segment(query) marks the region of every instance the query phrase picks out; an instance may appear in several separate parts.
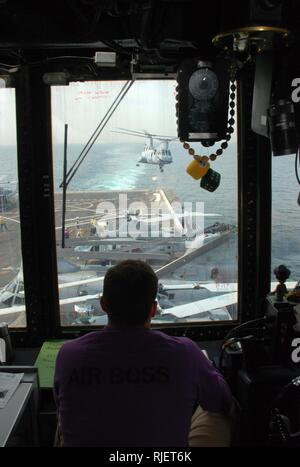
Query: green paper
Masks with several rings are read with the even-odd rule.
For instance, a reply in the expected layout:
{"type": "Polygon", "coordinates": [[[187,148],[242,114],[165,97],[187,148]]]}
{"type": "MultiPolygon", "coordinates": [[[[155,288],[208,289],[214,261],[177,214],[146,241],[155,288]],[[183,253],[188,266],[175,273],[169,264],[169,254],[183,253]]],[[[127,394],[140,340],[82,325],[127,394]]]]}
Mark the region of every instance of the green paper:
{"type": "Polygon", "coordinates": [[[38,369],[40,386],[42,388],[52,388],[53,386],[54,374],[56,358],[59,351],[65,340],[54,340],[50,341],[45,341],[41,348],[41,349],[35,363],[38,369]]]}

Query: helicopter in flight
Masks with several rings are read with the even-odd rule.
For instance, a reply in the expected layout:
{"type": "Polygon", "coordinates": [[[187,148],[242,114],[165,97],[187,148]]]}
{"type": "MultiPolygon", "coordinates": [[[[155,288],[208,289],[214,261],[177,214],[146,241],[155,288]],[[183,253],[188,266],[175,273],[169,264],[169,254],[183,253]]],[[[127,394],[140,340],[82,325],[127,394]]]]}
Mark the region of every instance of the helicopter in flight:
{"type": "Polygon", "coordinates": [[[142,152],[136,164],[138,167],[141,163],[146,164],[158,165],[161,172],[163,172],[164,165],[172,163],[173,161],[171,152],[169,148],[169,143],[172,141],[177,139],[177,137],[171,137],[159,135],[152,134],[144,130],[142,131],[133,130],[121,128],[116,129],[118,130],[113,130],[114,132],[134,136],[140,137],[148,139],[142,152]],[[160,141],[159,147],[155,147],[153,141],[160,141]]]}

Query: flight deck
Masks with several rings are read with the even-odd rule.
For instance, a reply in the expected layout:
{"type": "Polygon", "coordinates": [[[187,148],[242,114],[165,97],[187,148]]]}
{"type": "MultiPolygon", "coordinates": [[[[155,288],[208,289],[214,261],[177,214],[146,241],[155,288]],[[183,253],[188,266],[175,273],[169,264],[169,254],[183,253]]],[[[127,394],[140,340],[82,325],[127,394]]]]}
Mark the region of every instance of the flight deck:
{"type": "MultiPolygon", "coordinates": [[[[201,313],[204,317],[205,308],[214,309],[214,305],[204,301],[216,294],[224,297],[216,302],[215,308],[224,308],[236,301],[236,286],[209,291],[209,284],[205,287],[199,286],[199,280],[203,283],[232,283],[236,282],[235,271],[230,269],[226,263],[226,253],[234,247],[236,227],[216,222],[205,228],[204,217],[213,214],[201,212],[188,213],[183,210],[178,212],[179,201],[174,193],[166,193],[161,189],[154,190],[75,191],[67,193],[64,218],[62,193],[55,193],[55,212],[57,267],[60,304],[61,325],[104,324],[103,312],[99,304],[99,295],[102,289],[104,276],[109,267],[125,259],[143,260],[150,264],[156,272],[161,285],[160,290],[161,316],[168,315],[168,309],[173,307],[173,314],[171,318],[167,316],[162,319],[198,319],[201,313]],[[211,276],[211,270],[223,263],[224,267],[219,278],[211,276]],[[185,305],[197,301],[192,313],[196,318],[190,317],[185,305]],[[196,221],[195,225],[191,225],[191,220],[196,221]],[[232,294],[225,297],[224,292],[232,294]]],[[[25,325],[25,301],[20,248],[20,239],[18,209],[14,206],[2,213],[7,229],[0,233],[1,250],[0,299],[0,309],[1,317],[17,328],[25,325]]],[[[43,236],[43,225],[38,225],[41,237],[43,236]]],[[[226,311],[225,319],[231,319],[226,311]]]]}

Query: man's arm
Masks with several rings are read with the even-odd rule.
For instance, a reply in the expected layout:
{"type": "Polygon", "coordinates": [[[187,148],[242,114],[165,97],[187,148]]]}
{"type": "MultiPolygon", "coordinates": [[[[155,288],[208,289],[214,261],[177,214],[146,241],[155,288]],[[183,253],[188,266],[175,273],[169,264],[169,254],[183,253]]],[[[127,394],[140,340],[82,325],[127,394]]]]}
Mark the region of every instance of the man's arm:
{"type": "Polygon", "coordinates": [[[191,358],[195,366],[195,373],[198,389],[198,406],[192,417],[188,442],[190,447],[226,447],[231,445],[233,435],[238,418],[237,413],[237,405],[225,380],[220,372],[204,354],[193,341],[190,346],[191,354],[191,358]]]}
{"type": "Polygon", "coordinates": [[[188,438],[188,443],[190,447],[228,447],[231,445],[232,435],[232,422],[230,417],[221,414],[205,411],[199,406],[198,406],[192,417],[190,430],[188,438]]]}
{"type": "Polygon", "coordinates": [[[195,376],[198,389],[198,403],[205,411],[227,415],[229,415],[232,408],[233,398],[230,390],[222,374],[204,354],[194,342],[191,341],[190,352],[191,360],[195,370],[195,376]]]}
{"type": "Polygon", "coordinates": [[[221,373],[216,369],[212,363],[203,353],[193,341],[190,347],[192,363],[195,367],[195,375],[198,388],[198,406],[192,417],[188,442],[190,447],[226,447],[230,446],[235,422],[234,405],[234,400],[227,384],[221,373]]]}

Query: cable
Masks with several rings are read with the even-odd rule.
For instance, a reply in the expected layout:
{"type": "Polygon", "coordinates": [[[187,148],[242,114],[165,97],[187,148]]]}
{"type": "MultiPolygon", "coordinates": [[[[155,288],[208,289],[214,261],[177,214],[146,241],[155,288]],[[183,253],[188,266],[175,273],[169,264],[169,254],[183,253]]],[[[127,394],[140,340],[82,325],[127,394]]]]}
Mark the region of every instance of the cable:
{"type": "Polygon", "coordinates": [[[124,85],[120,91],[118,95],[95,130],[83,149],[77,158],[73,165],[67,173],[65,181],[61,183],[60,187],[62,187],[64,182],[68,186],[71,181],[82,163],[102,131],[106,125],[110,118],[125,96],[129,90],[133,83],[133,81],[127,81],[124,85]]]}
{"type": "Polygon", "coordinates": [[[78,56],[59,56],[55,57],[48,57],[44,60],[47,61],[48,61],[60,59],[81,59],[94,60],[94,57],[78,56]]]}
{"type": "Polygon", "coordinates": [[[0,62],[0,65],[3,66],[10,68],[14,68],[20,66],[19,64],[9,64],[0,62]]]}
{"type": "Polygon", "coordinates": [[[106,45],[114,51],[119,53],[124,54],[131,56],[132,56],[132,51],[129,51],[122,46],[113,41],[113,42],[101,40],[101,42],[105,45],[106,45]]]}
{"type": "Polygon", "coordinates": [[[100,123],[96,129],[93,133],[86,145],[67,174],[67,185],[68,185],[76,173],[85,158],[97,139],[110,118],[113,113],[120,103],[123,98],[130,88],[133,83],[132,81],[130,82],[126,82],[119,94],[100,123]]]}
{"type": "Polygon", "coordinates": [[[245,328],[248,332],[259,331],[264,329],[255,327],[248,328],[248,326],[257,323],[262,323],[267,321],[268,317],[265,317],[251,320],[240,325],[231,330],[225,337],[221,345],[220,351],[219,362],[219,369],[221,370],[222,361],[225,348],[234,343],[243,341],[247,340],[260,339],[256,335],[240,336],[234,336],[235,333],[245,328]]]}
{"type": "MultiPolygon", "coordinates": [[[[69,55],[71,56],[67,55],[65,56],[47,57],[44,59],[39,61],[33,62],[27,62],[16,64],[10,64],[2,62],[0,62],[0,70],[5,72],[7,73],[11,73],[14,71],[18,71],[21,66],[24,65],[33,66],[37,66],[45,64],[49,62],[60,60],[66,60],[68,59],[89,61],[94,62],[94,57],[81,56],[73,55],[75,56],[69,55]]],[[[90,71],[97,77],[98,76],[95,69],[92,67],[93,63],[91,64],[87,64],[87,67],[88,65],[90,71]]],[[[20,59],[24,61],[21,55],[20,55],[16,53],[15,55],[19,57],[20,59]]]]}
{"type": "Polygon", "coordinates": [[[2,70],[6,72],[6,73],[10,73],[8,72],[10,71],[5,68],[0,66],[0,70],[2,70]]]}
{"type": "MultiPolygon", "coordinates": [[[[66,56],[48,57],[47,57],[42,60],[37,61],[33,62],[26,62],[25,64],[29,66],[33,66],[42,65],[48,62],[53,61],[64,59],[63,60],[69,59],[84,60],[94,61],[94,57],[81,56],[73,55],[75,56],[69,55],[66,56]]],[[[2,65],[12,68],[20,67],[21,65],[22,64],[11,65],[2,63],[2,65]]]]}
{"type": "Polygon", "coordinates": [[[222,370],[222,365],[224,353],[225,349],[229,346],[235,343],[257,339],[256,336],[252,335],[249,335],[241,337],[237,337],[229,339],[225,342],[224,341],[221,347],[219,359],[218,367],[221,372],[222,370]]]}
{"type": "Polygon", "coordinates": [[[265,315],[264,317],[253,320],[248,321],[239,325],[230,331],[228,333],[225,337],[223,341],[223,343],[227,340],[239,330],[243,328],[248,326],[250,324],[258,323],[262,322],[266,322],[268,319],[265,315]]]}
{"type": "MultiPolygon", "coordinates": [[[[97,132],[98,133],[107,115],[110,113],[114,106],[116,102],[125,91],[126,87],[128,86],[128,82],[126,82],[120,91],[114,102],[113,102],[105,115],[91,136],[83,149],[67,173],[66,178],[67,179],[69,179],[72,174],[72,179],[73,177],[78,169],[78,168],[81,163],[80,159],[85,157],[85,151],[91,149],[89,148],[88,148],[90,144],[93,145],[98,136],[97,132]],[[72,173],[74,172],[75,169],[75,172],[73,176],[72,173]]],[[[67,182],[68,185],[71,180],[71,179],[67,182]]],[[[62,184],[59,186],[62,187],[62,184]]]]}

